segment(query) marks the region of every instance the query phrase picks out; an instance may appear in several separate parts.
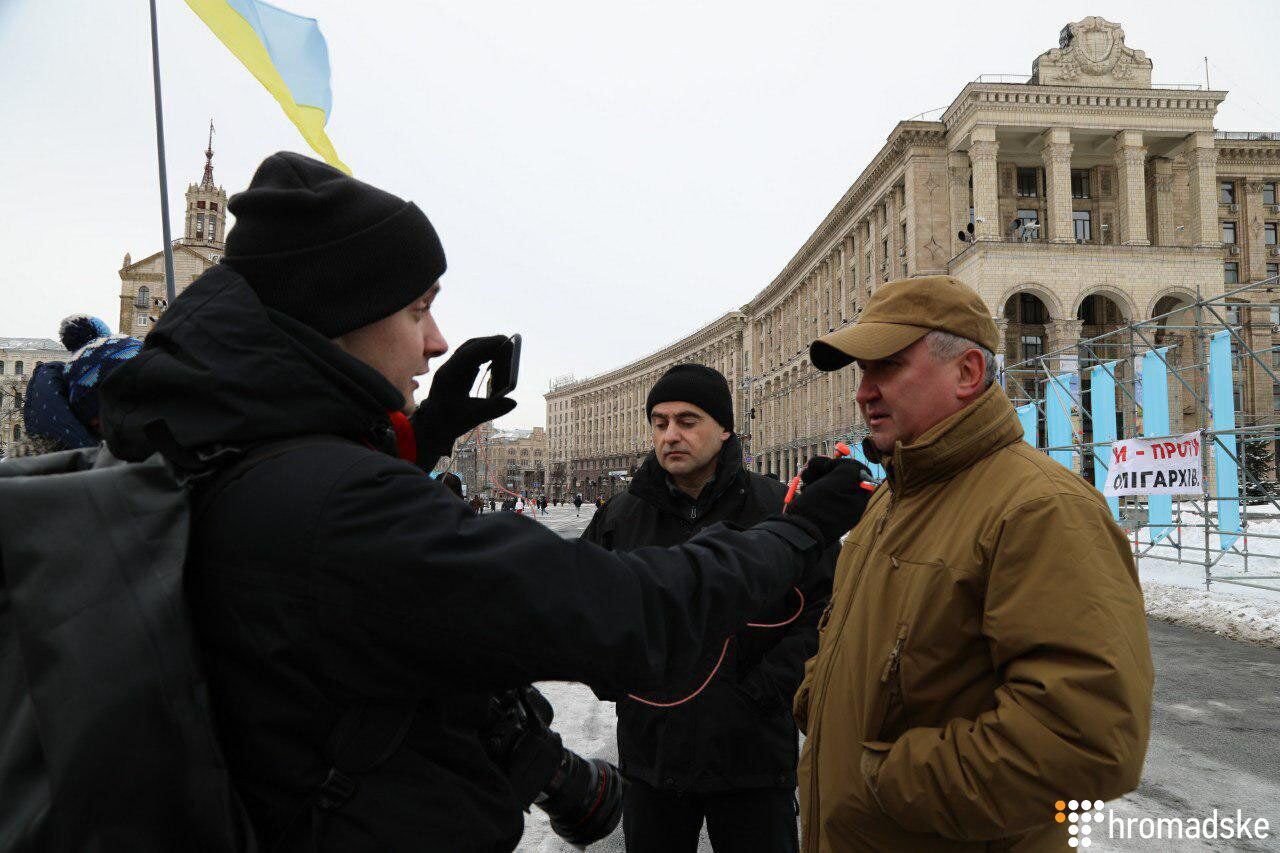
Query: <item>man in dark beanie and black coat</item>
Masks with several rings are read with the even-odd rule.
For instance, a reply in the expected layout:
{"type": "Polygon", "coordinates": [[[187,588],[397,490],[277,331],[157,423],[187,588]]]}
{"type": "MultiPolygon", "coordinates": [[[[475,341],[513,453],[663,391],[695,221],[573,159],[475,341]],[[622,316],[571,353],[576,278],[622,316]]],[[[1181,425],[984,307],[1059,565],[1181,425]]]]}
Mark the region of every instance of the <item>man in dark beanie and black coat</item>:
{"type": "MultiPolygon", "coordinates": [[[[657,695],[617,697],[619,765],[629,782],[624,807],[624,829],[628,853],[695,852],[704,818],[715,853],[796,850],[798,845],[795,795],[798,734],[790,713],[792,698],[803,677],[805,662],[817,649],[817,622],[830,596],[835,557],[833,548],[797,588],[773,599],[724,645],[714,648],[693,679],[667,684],[657,695]]],[[[655,446],[625,492],[612,498],[595,516],[582,538],[617,552],[683,543],[720,521],[749,526],[780,511],[787,487],[744,468],[741,445],[735,434],[731,393],[722,373],[698,364],[677,364],[656,381],[645,402],[655,446]]]]}
{"type": "MultiPolygon", "coordinates": [[[[511,851],[521,837],[523,797],[486,747],[491,694],[546,679],[579,680],[605,692],[646,691],[689,677],[706,651],[795,584],[811,578],[819,557],[860,515],[856,477],[841,471],[814,482],[788,512],[742,532],[719,526],[674,549],[624,555],[559,537],[531,520],[506,513],[478,516],[427,473],[465,431],[512,410],[514,401],[469,396],[481,366],[499,354],[503,336],[468,340],[437,370],[428,397],[414,409],[416,380],[448,347],[432,315],[446,261],[437,233],[417,206],[297,154],[269,156],[229,208],[238,217],[223,260],[182,291],[147,337],[141,353],[114,373],[102,389],[101,421],[109,451],[127,461],[160,453],[179,471],[206,475],[195,488],[186,580],[230,774],[265,850],[398,851],[511,851]]],[[[123,838],[129,816],[111,815],[123,838]]]]}

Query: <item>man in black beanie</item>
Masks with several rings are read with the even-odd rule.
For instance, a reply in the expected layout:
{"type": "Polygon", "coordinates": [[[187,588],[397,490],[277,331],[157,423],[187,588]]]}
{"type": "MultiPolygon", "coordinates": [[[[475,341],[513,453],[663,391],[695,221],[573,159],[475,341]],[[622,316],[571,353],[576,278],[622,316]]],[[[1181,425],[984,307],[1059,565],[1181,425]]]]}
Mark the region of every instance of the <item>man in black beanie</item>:
{"type": "MultiPolygon", "coordinates": [[[[432,315],[446,261],[438,237],[418,207],[299,154],[269,156],[229,209],[238,216],[223,260],[182,291],[147,337],[142,353],[111,375],[102,390],[101,417],[108,448],[121,460],[140,461],[158,452],[196,484],[185,579],[230,775],[263,849],[511,851],[522,833],[522,812],[539,790],[515,765],[528,756],[489,736],[493,695],[546,679],[579,680],[607,692],[645,691],[694,672],[700,658],[766,603],[811,574],[818,556],[860,516],[855,476],[842,471],[816,481],[786,513],[746,531],[708,530],[687,547],[626,556],[560,537],[530,519],[507,513],[478,516],[426,472],[467,430],[510,411],[514,401],[469,396],[482,364],[496,357],[504,336],[468,340],[438,369],[426,400],[414,409],[415,378],[449,348],[432,315]]],[[[582,808],[607,829],[594,788],[582,808]]],[[[129,815],[112,815],[112,831],[126,838],[129,815]]],[[[201,837],[200,849],[222,849],[201,837]]]]}
{"type": "MultiPolygon", "coordinates": [[[[724,647],[718,670],[703,689],[684,702],[704,681],[723,650],[716,647],[694,678],[646,697],[617,696],[619,766],[628,781],[623,822],[628,853],[695,851],[704,819],[715,852],[794,851],[798,847],[795,799],[798,735],[789,711],[807,660],[817,649],[817,622],[830,596],[836,551],[831,548],[805,583],[772,601],[749,621],[757,626],[740,629],[724,647]]],[[[653,450],[636,473],[627,491],[614,497],[595,516],[582,538],[615,551],[681,544],[718,521],[749,526],[780,511],[786,489],[780,482],[749,471],[743,464],[741,444],[734,433],[733,404],[728,382],[720,372],[699,364],[677,364],[653,385],[646,402],[646,416],[652,428],[653,450]]]]}

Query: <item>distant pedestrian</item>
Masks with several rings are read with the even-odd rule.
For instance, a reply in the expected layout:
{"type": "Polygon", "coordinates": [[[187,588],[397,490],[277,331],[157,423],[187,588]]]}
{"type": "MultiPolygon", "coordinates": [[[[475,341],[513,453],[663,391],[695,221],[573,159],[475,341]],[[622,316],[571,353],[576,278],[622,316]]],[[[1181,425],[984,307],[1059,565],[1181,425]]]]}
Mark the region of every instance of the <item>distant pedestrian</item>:
{"type": "Polygon", "coordinates": [[[575,508],[575,517],[580,517],[580,510],[584,499],[580,493],[576,493],[573,499],[573,501],[575,508]]]}
{"type": "Polygon", "coordinates": [[[484,502],[477,494],[471,498],[470,505],[473,511],[478,515],[483,514],[484,510],[484,502]]]}

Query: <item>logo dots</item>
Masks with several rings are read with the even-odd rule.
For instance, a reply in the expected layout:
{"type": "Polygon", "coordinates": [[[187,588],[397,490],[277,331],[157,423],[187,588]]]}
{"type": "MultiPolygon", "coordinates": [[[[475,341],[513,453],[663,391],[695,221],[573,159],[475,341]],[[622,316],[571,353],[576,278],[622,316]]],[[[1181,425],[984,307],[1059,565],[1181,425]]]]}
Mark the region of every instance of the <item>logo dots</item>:
{"type": "Polygon", "coordinates": [[[1099,800],[1092,801],[1088,800],[1079,801],[1075,800],[1065,801],[1060,800],[1055,803],[1055,822],[1069,824],[1067,828],[1069,833],[1068,844],[1071,848],[1089,848],[1093,842],[1090,836],[1093,828],[1092,824],[1103,821],[1103,801],[1099,800]]]}

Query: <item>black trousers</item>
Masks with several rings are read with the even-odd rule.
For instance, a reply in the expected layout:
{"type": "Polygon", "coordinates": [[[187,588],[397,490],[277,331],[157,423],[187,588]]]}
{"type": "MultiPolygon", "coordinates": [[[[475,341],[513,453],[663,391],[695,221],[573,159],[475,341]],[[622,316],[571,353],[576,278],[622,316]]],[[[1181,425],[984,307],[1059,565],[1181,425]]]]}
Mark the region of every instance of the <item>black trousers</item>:
{"type": "Polygon", "coordinates": [[[697,853],[700,830],[705,818],[709,839],[715,853],[794,853],[798,850],[797,805],[795,789],[776,788],[744,789],[706,794],[679,793],[660,790],[636,780],[630,780],[624,803],[623,826],[627,853],[697,853]]]}

